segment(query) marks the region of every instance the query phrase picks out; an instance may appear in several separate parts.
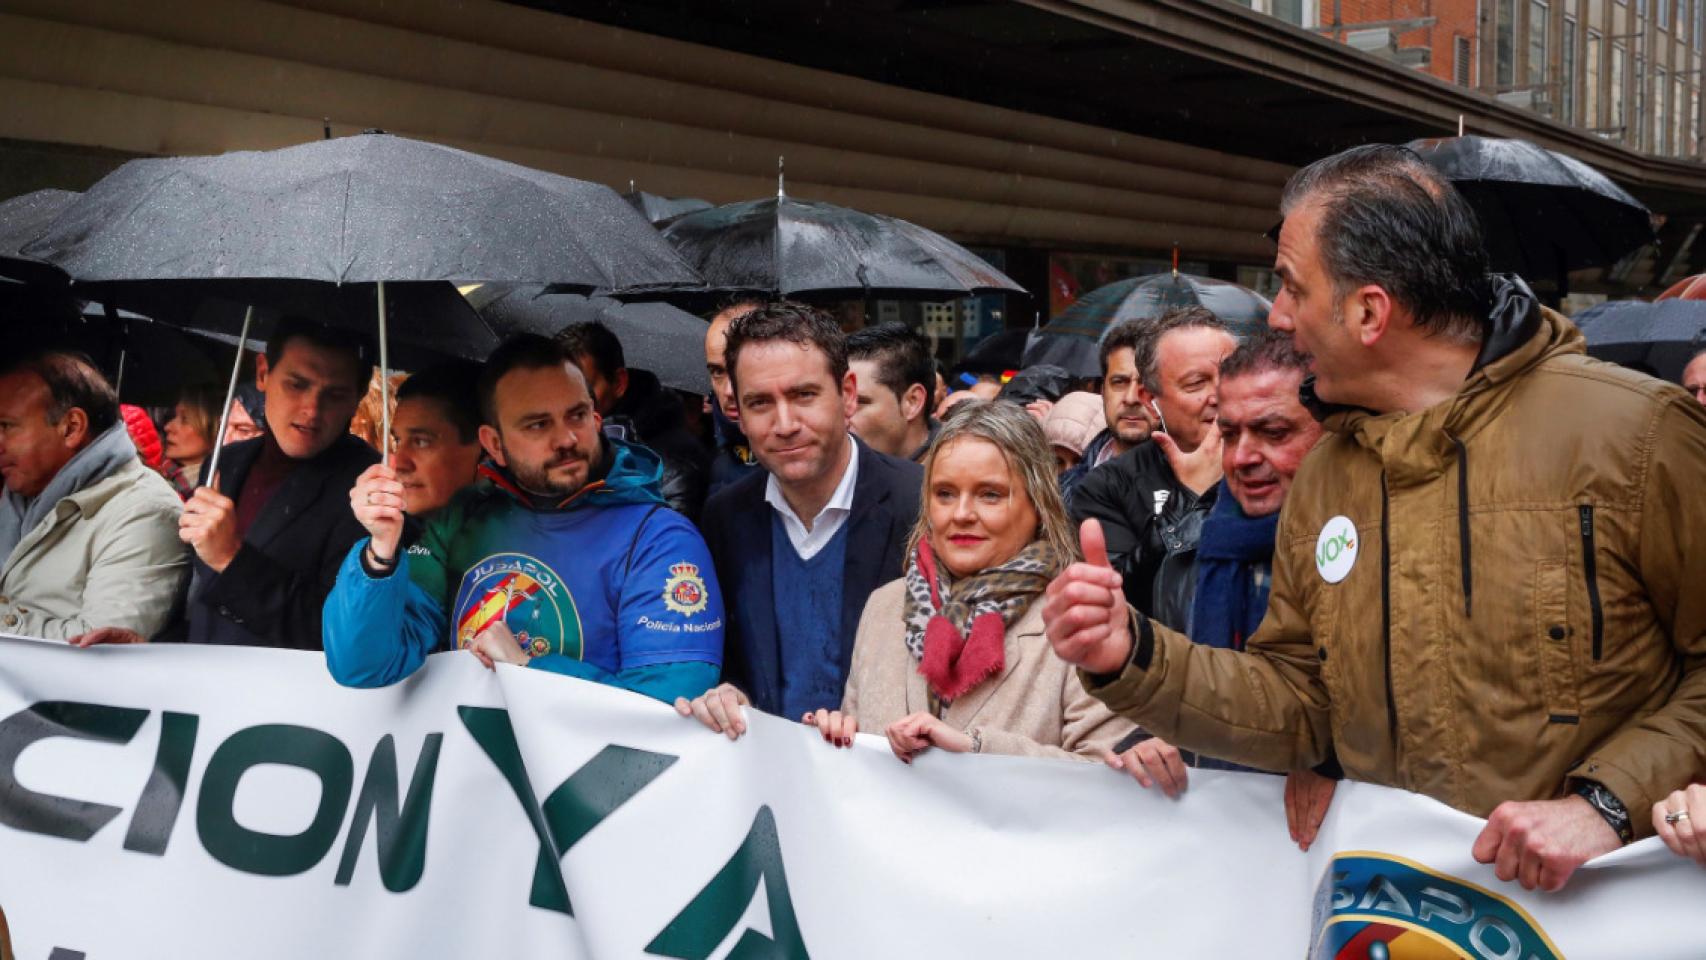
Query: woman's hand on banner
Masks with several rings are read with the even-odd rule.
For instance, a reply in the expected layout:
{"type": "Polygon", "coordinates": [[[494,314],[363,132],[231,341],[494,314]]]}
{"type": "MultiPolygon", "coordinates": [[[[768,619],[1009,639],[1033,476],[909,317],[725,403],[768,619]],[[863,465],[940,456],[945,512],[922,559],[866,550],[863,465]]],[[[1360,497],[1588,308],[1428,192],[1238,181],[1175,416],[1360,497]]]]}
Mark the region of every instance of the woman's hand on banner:
{"type": "Polygon", "coordinates": [[[1178,748],[1156,737],[1150,737],[1141,741],[1122,753],[1104,752],[1104,761],[1112,769],[1125,771],[1143,787],[1148,790],[1158,785],[1167,797],[1176,799],[1186,790],[1188,783],[1187,769],[1178,748]]]}
{"type": "Polygon", "coordinates": [[[750,704],[748,697],[734,685],[724,682],[690,701],[685,698],[677,698],[674,704],[676,710],[681,716],[697,720],[713,732],[727,735],[730,740],[736,740],[746,732],[747,728],[742,709],[750,704]]]}
{"type": "Polygon", "coordinates": [[[379,561],[395,564],[402,534],[405,514],[403,494],[404,489],[393,468],[383,464],[374,464],[365,470],[358,478],[350,493],[352,512],[371,537],[371,548],[379,561]]]}
{"type": "Polygon", "coordinates": [[[972,752],[976,744],[969,734],[955,729],[929,712],[919,711],[889,725],[886,732],[892,750],[899,759],[909,764],[916,755],[932,747],[955,753],[972,752]]]}
{"type": "Polygon", "coordinates": [[[820,709],[804,716],[802,722],[817,729],[822,735],[825,741],[836,747],[850,747],[858,730],[858,723],[856,717],[841,712],[820,709]]]}

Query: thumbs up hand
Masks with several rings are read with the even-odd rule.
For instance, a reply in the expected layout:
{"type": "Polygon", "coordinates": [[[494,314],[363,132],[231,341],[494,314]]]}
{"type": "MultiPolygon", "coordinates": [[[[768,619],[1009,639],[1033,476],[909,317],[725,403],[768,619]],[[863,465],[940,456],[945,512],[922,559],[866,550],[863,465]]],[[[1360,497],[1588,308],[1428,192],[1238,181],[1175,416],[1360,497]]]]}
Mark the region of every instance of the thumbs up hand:
{"type": "Polygon", "coordinates": [[[1062,659],[1091,673],[1106,674],[1119,672],[1130,656],[1132,641],[1120,574],[1111,567],[1100,522],[1089,518],[1081,525],[1080,536],[1084,561],[1072,564],[1048,586],[1043,611],[1044,626],[1055,651],[1062,659]]]}

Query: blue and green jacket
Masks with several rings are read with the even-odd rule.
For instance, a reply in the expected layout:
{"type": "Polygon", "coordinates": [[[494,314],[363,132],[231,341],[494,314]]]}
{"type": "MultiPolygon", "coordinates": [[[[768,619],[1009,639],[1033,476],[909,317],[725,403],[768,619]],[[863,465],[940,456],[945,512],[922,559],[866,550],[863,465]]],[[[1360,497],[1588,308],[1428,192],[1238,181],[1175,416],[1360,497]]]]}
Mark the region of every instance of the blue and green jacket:
{"type": "Polygon", "coordinates": [[[689,522],[665,506],[659,490],[662,461],[649,449],[605,438],[606,475],[561,502],[542,506],[498,467],[483,465],[480,479],[424,520],[418,540],[404,551],[391,575],[371,576],[360,559],[368,541],[359,541],[346,556],[323,610],[324,646],[329,670],[341,685],[360,687],[388,686],[414,673],[430,653],[465,648],[482,629],[502,619],[531,658],[530,666],[622,687],[668,702],[678,696],[695,697],[716,683],[722,663],[724,610],[713,567],[703,539],[689,522]]]}

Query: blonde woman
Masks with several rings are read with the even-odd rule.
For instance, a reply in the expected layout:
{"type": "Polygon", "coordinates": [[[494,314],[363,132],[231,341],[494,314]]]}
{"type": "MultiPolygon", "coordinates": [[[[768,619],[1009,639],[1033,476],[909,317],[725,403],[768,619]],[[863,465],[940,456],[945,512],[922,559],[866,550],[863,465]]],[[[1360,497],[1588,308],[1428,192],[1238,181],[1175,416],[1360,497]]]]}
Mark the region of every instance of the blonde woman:
{"type": "MultiPolygon", "coordinates": [[[[869,599],[860,621],[841,711],[824,711],[802,718],[836,746],[849,746],[858,729],[883,730],[895,755],[906,762],[928,749],[1100,760],[1132,727],[1084,691],[1071,667],[1054,654],[1042,628],[1042,595],[1049,581],[1078,557],[1077,540],[1058,491],[1053,454],[1037,420],[1015,403],[976,400],[957,405],[924,459],[925,477],[921,514],[909,540],[905,576],[878,589],[869,599]]],[[[692,701],[677,701],[678,711],[734,738],[744,732],[744,695],[726,684],[692,701]]]]}

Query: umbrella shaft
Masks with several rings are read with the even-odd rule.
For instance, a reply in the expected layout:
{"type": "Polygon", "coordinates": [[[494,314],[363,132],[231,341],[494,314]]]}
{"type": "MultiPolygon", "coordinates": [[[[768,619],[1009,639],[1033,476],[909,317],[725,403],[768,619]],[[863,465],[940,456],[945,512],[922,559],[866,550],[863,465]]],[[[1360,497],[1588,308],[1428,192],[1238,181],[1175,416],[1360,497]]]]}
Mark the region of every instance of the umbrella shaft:
{"type": "Polygon", "coordinates": [[[384,280],[377,283],[377,312],[382,423],[381,442],[382,461],[386,466],[390,466],[391,420],[391,409],[389,379],[388,342],[386,319],[385,288],[384,280]]]}
{"type": "Polygon", "coordinates": [[[246,309],[243,323],[238,341],[236,354],[223,406],[207,474],[210,484],[217,473],[219,461],[229,421],[231,407],[233,403],[255,308],[251,304],[246,309]]]}

